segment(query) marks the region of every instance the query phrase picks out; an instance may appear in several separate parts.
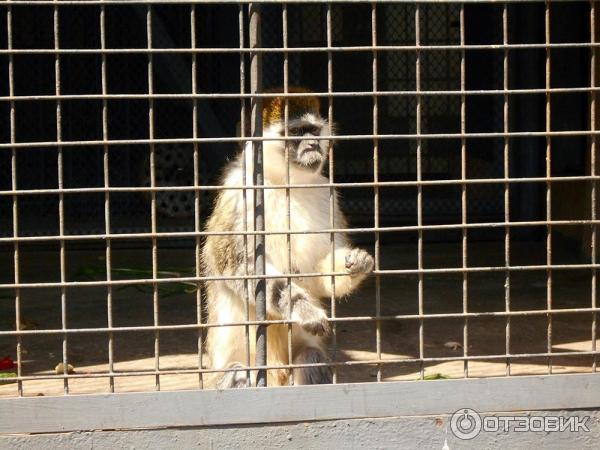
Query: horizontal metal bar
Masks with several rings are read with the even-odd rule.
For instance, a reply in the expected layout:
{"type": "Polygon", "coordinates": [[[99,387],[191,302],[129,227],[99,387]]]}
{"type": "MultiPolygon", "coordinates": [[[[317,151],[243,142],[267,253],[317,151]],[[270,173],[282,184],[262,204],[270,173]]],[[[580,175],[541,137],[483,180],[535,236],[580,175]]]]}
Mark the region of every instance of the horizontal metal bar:
{"type": "Polygon", "coordinates": [[[600,406],[600,377],[594,374],[571,374],[567,375],[513,377],[425,381],[406,381],[285,387],[195,391],[130,393],[17,398],[0,400],[0,433],[34,433],[118,429],[148,428],[266,423],[352,418],[371,418],[410,415],[450,414],[466,406],[482,412],[559,409],[577,409],[596,408],[600,406]]]}
{"type": "Polygon", "coordinates": [[[111,187],[60,188],[0,190],[0,196],[49,195],[66,194],[101,193],[123,193],[176,192],[238,190],[306,189],[329,188],[356,188],[379,187],[405,187],[428,186],[460,185],[497,184],[516,183],[545,183],[591,181],[600,181],[600,176],[581,175],[577,176],[528,177],[518,178],[486,178],[415,180],[395,181],[360,182],[341,182],[304,184],[300,183],[290,184],[274,184],[257,186],[251,185],[233,185],[161,186],[151,187],[147,186],[111,187]]]}
{"type": "Polygon", "coordinates": [[[169,48],[108,48],[104,49],[96,48],[81,49],[77,48],[63,48],[59,49],[47,48],[22,48],[0,49],[0,54],[16,55],[47,54],[51,55],[70,54],[93,54],[97,55],[120,54],[174,54],[243,53],[290,53],[335,52],[371,52],[376,51],[380,52],[403,51],[407,52],[418,51],[454,51],[477,50],[501,50],[577,48],[595,48],[600,47],[600,43],[586,42],[570,42],[566,43],[525,43],[503,44],[459,44],[403,45],[351,46],[289,47],[285,48],[273,47],[264,47],[255,49],[232,47],[204,47],[191,48],[187,47],[169,48]]]}
{"type": "Polygon", "coordinates": [[[550,89],[540,88],[519,89],[459,90],[442,90],[416,91],[412,90],[394,91],[390,90],[384,91],[341,91],[329,93],[320,92],[279,94],[275,93],[242,94],[228,93],[161,93],[146,94],[138,93],[116,94],[71,94],[49,95],[26,95],[0,96],[0,101],[53,101],[60,100],[69,101],[116,100],[138,100],[155,99],[162,100],[227,99],[242,99],[284,97],[322,97],[342,98],[351,97],[374,97],[423,96],[466,96],[503,95],[552,94],[583,93],[591,93],[600,91],[600,87],[555,87],[550,89]]]}
{"type": "MultiPolygon", "coordinates": [[[[190,5],[194,4],[198,5],[207,4],[230,4],[234,5],[251,3],[264,4],[324,4],[328,3],[337,4],[372,4],[374,0],[260,0],[256,1],[250,0],[4,0],[4,6],[35,5],[52,6],[79,6],[86,5],[90,6],[111,5],[144,5],[179,4],[190,5]]],[[[543,0],[433,0],[423,0],[415,2],[414,0],[394,0],[394,3],[402,4],[427,3],[439,3],[454,4],[463,3],[467,4],[472,3],[494,4],[515,3],[527,4],[536,3],[543,3],[543,0]]],[[[558,3],[574,3],[581,2],[581,0],[551,0],[558,3]]]]}
{"type": "MultiPolygon", "coordinates": [[[[289,279],[316,277],[349,276],[344,272],[320,272],[318,273],[284,273],[276,275],[254,275],[222,276],[151,278],[102,281],[43,282],[21,283],[8,283],[0,284],[0,289],[30,289],[45,288],[111,286],[124,286],[146,284],[153,285],[171,283],[193,283],[203,281],[246,280],[291,278],[289,279]]],[[[600,268],[600,264],[547,264],[541,265],[507,266],[439,268],[421,269],[400,269],[374,270],[372,274],[387,275],[448,274],[499,272],[505,272],[555,270],[584,270],[600,268]]]]}
{"type": "Polygon", "coordinates": [[[56,242],[102,240],[122,240],[160,238],[164,239],[175,238],[193,238],[203,236],[240,236],[263,235],[292,235],[315,234],[348,233],[402,232],[475,229],[511,227],[554,226],[579,226],[600,224],[600,220],[593,220],[584,219],[580,220],[566,220],[544,221],[462,223],[452,224],[420,225],[393,226],[385,227],[343,228],[305,230],[230,231],[191,231],[169,232],[115,233],[107,234],[89,234],[25,236],[7,237],[0,238],[0,244],[23,242],[56,242]]]}
{"type": "MultiPolygon", "coordinates": [[[[249,366],[247,370],[269,370],[292,369],[311,367],[343,367],[371,365],[385,365],[412,364],[420,362],[427,363],[435,363],[463,361],[504,360],[508,358],[517,360],[522,359],[557,357],[578,357],[599,355],[600,351],[572,351],[568,352],[554,352],[480,355],[462,355],[443,357],[435,357],[413,358],[408,357],[398,358],[388,358],[365,360],[333,361],[329,362],[273,365],[257,365],[249,366]]],[[[3,377],[3,381],[9,382],[22,381],[108,378],[113,377],[118,378],[163,375],[176,375],[218,373],[238,371],[239,367],[232,368],[206,369],[191,368],[187,369],[172,369],[128,371],[96,372],[81,374],[42,374],[8,377],[3,377]]],[[[0,397],[0,404],[4,401],[0,397]]]]}
{"type": "MultiPolygon", "coordinates": [[[[296,321],[285,319],[267,320],[262,321],[254,320],[229,322],[225,323],[213,323],[169,325],[157,325],[122,327],[71,328],[67,329],[60,329],[10,330],[0,331],[0,337],[42,335],[94,334],[107,333],[123,333],[138,332],[190,330],[239,326],[294,324],[296,321]]],[[[328,322],[333,323],[367,322],[386,321],[403,321],[428,319],[432,320],[474,318],[507,317],[521,317],[555,315],[582,314],[589,314],[600,312],[600,308],[589,308],[577,308],[530,310],[521,310],[481,312],[439,313],[368,316],[336,317],[328,318],[328,322]]]]}
{"type": "MultiPolygon", "coordinates": [[[[145,139],[61,141],[0,143],[0,149],[40,148],[55,147],[107,146],[124,145],[173,144],[214,143],[249,142],[258,141],[262,142],[275,141],[300,141],[304,137],[282,136],[277,138],[269,137],[229,137],[145,139]]],[[[564,131],[524,131],[520,132],[458,133],[404,134],[380,134],[376,136],[369,134],[317,136],[312,136],[313,140],[347,141],[362,140],[371,140],[375,138],[382,140],[398,139],[411,140],[441,139],[486,138],[572,137],[577,136],[595,136],[600,134],[600,130],[566,130],[564,131]]]]}

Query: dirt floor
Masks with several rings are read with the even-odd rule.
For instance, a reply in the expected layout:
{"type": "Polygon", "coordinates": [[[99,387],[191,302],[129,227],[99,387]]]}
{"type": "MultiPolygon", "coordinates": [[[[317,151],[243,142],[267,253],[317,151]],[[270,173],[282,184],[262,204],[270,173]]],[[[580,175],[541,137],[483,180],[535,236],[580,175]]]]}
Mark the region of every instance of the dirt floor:
{"type": "MultiPolygon", "coordinates": [[[[106,327],[107,322],[106,287],[67,288],[66,295],[68,328],[106,327]]],[[[57,329],[61,327],[60,289],[23,289],[21,293],[22,325],[30,329],[57,329]]],[[[114,370],[119,371],[154,370],[154,332],[137,332],[114,333],[114,370]]],[[[331,352],[336,361],[373,361],[376,357],[376,323],[348,322],[337,324],[337,353],[331,352]]],[[[424,276],[424,310],[425,314],[460,313],[463,307],[463,278],[458,274],[428,274],[424,276]]],[[[591,351],[592,313],[575,313],[555,315],[552,322],[552,352],[591,351]]],[[[428,319],[423,320],[424,357],[449,357],[462,355],[464,319],[428,319]]],[[[68,358],[78,374],[106,372],[108,368],[108,338],[106,333],[71,335],[68,340],[68,358]]],[[[555,270],[552,279],[552,305],[558,309],[583,308],[591,306],[591,270],[555,270]]],[[[418,278],[413,275],[386,275],[381,277],[381,315],[417,314],[418,310],[418,278]]],[[[381,321],[381,360],[419,357],[419,320],[381,321]]],[[[198,332],[194,330],[160,332],[160,370],[198,368],[198,332]]],[[[468,311],[473,312],[505,311],[505,272],[488,272],[468,274],[468,311]]],[[[505,355],[507,320],[503,317],[476,317],[468,320],[468,354],[473,355],[505,355]]],[[[62,359],[62,336],[23,336],[23,375],[51,374],[62,359]]],[[[113,290],[114,327],[153,325],[152,294],[132,288],[113,290]]],[[[511,310],[539,310],[547,307],[547,273],[543,271],[513,271],[510,281],[511,310]]],[[[544,315],[511,318],[510,353],[542,353],[547,351],[548,318],[544,315]]],[[[21,282],[58,281],[59,252],[25,248],[21,249],[21,282]]],[[[160,298],[159,321],[161,325],[194,323],[196,319],[195,295],[184,293],[160,298]]],[[[337,317],[375,315],[375,280],[372,276],[358,292],[337,305],[337,317]]],[[[423,262],[426,268],[459,267],[461,263],[461,244],[427,243],[423,262]]],[[[381,269],[407,269],[416,267],[417,251],[414,244],[382,245],[381,269]]],[[[78,280],[82,269],[103,265],[104,250],[77,250],[66,247],[67,281],[78,280]]],[[[469,266],[502,266],[504,262],[503,242],[469,244],[469,266]]],[[[512,244],[511,265],[530,265],[545,264],[544,242],[512,244]]],[[[158,256],[160,270],[194,267],[194,249],[161,249],[158,256]]],[[[591,372],[592,355],[552,356],[552,372],[591,372]]],[[[412,361],[382,364],[382,380],[413,380],[419,378],[420,366],[412,361]]],[[[363,382],[377,380],[377,365],[338,366],[337,382],[363,382]]],[[[113,267],[151,268],[150,250],[114,251],[113,267]]],[[[468,375],[473,377],[502,376],[506,374],[506,359],[468,361],[468,375]]],[[[115,378],[114,387],[117,392],[155,390],[156,378],[148,375],[115,378]]],[[[510,371],[513,375],[549,373],[548,357],[511,360],[510,371]]],[[[23,382],[24,396],[63,394],[63,380],[34,380],[23,382]]],[[[199,374],[160,375],[160,390],[195,389],[199,387],[199,374]]],[[[465,372],[464,361],[425,363],[425,375],[463,378],[465,372]]],[[[69,379],[69,392],[74,393],[109,392],[109,378],[69,379]]],[[[0,292],[0,330],[14,330],[15,309],[10,291],[0,292]]],[[[560,264],[585,262],[567,247],[554,250],[553,263],[560,264]]],[[[0,359],[6,355],[16,359],[16,337],[0,335],[0,359]]],[[[0,266],[7,268],[0,277],[0,283],[12,283],[12,252],[0,252],[0,266]]],[[[0,384],[0,397],[17,395],[16,383],[0,384]]],[[[214,387],[214,375],[206,374],[204,378],[204,388],[214,387]]]]}

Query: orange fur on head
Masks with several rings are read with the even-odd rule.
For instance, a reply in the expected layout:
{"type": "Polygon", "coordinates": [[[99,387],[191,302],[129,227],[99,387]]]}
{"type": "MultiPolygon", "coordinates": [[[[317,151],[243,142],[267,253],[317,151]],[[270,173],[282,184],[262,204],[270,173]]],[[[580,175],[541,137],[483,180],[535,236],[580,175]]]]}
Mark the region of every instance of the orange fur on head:
{"type": "MultiPolygon", "coordinates": [[[[288,97],[288,118],[299,117],[306,113],[319,114],[320,102],[316,96],[310,96],[306,97],[288,97]]],[[[281,97],[265,98],[263,101],[263,125],[266,127],[284,121],[285,100],[282,95],[281,97]]],[[[310,93],[311,91],[305,88],[299,87],[288,87],[288,93],[310,93]]],[[[283,88],[279,88],[266,91],[268,93],[283,93],[283,88]]]]}

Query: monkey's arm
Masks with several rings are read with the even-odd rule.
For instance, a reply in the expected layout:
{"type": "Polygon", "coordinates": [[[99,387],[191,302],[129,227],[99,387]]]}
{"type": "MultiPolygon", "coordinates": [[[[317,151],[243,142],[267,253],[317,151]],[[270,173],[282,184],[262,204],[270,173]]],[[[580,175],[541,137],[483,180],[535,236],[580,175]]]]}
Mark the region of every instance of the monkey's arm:
{"type": "Polygon", "coordinates": [[[345,241],[339,244],[336,241],[336,247],[334,251],[329,253],[316,267],[319,272],[329,273],[333,272],[338,273],[344,273],[348,275],[336,276],[333,284],[330,276],[322,277],[317,277],[315,285],[319,296],[324,297],[330,297],[334,291],[335,297],[342,297],[349,294],[356,289],[366,276],[372,272],[374,264],[373,259],[369,253],[362,249],[350,247],[345,241]]]}
{"type": "MultiPolygon", "coordinates": [[[[250,236],[244,240],[243,199],[241,192],[234,190],[222,190],[217,196],[214,210],[207,223],[206,232],[229,232],[241,234],[216,234],[207,236],[202,252],[202,260],[203,270],[206,276],[243,276],[246,272],[246,261],[248,265],[248,273],[252,273],[253,248],[250,236]]],[[[245,287],[243,278],[234,280],[226,280],[210,283],[222,283],[235,293],[241,296],[245,287]]],[[[248,289],[252,290],[251,283],[248,283],[248,289]]]]}
{"type": "MultiPolygon", "coordinates": [[[[356,289],[365,278],[372,272],[374,265],[373,258],[367,251],[354,247],[344,233],[335,233],[333,249],[329,246],[328,254],[316,264],[316,271],[323,273],[335,273],[347,275],[335,276],[333,284],[331,276],[317,277],[312,283],[311,292],[322,298],[329,298],[334,294],[336,298],[346,296],[356,289]]],[[[336,192],[334,204],[334,227],[348,229],[348,223],[339,207],[339,203],[336,192]]]]}

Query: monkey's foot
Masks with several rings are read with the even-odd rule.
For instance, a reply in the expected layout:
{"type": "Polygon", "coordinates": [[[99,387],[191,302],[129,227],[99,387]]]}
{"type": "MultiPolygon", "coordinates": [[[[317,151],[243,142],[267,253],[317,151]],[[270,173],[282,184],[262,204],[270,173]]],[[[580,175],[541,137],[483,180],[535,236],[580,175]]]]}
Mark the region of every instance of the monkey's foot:
{"type": "Polygon", "coordinates": [[[358,248],[354,248],[346,255],[345,260],[345,266],[346,270],[350,275],[359,274],[367,274],[372,272],[374,266],[374,262],[372,257],[367,251],[358,248]]]}
{"type": "Polygon", "coordinates": [[[322,336],[330,333],[330,328],[327,316],[323,309],[313,304],[307,300],[299,301],[297,300],[294,305],[292,315],[292,320],[293,320],[306,331],[314,335],[322,336]]]}
{"type": "MultiPolygon", "coordinates": [[[[304,367],[293,369],[294,381],[294,385],[313,384],[332,384],[332,373],[330,367],[326,366],[314,366],[310,367],[304,367]]],[[[321,350],[309,347],[301,351],[294,359],[294,364],[311,364],[327,362],[327,358],[321,350]]]]}
{"type": "Polygon", "coordinates": [[[217,383],[217,389],[243,388],[247,386],[247,371],[244,366],[240,363],[233,363],[228,366],[228,368],[235,368],[241,370],[236,370],[227,372],[223,375],[222,379],[217,383]]]}

